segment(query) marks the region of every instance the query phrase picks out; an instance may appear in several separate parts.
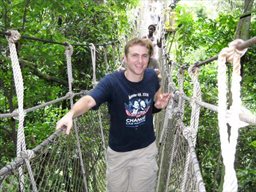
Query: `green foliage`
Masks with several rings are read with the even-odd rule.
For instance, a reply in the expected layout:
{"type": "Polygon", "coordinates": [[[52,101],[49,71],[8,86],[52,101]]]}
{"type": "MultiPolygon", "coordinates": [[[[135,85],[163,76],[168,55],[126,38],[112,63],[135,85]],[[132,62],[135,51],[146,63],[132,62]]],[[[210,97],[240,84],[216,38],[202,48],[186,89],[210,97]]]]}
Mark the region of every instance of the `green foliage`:
{"type": "Polygon", "coordinates": [[[178,47],[176,51],[177,59],[178,63],[194,63],[198,61],[206,59],[218,53],[223,47],[227,46],[228,42],[232,41],[236,27],[237,21],[237,17],[231,14],[224,14],[220,15],[216,20],[211,19],[204,16],[197,15],[192,10],[185,7],[180,7],[178,6],[176,11],[177,13],[177,21],[178,27],[176,40],[178,43],[178,47]]]}

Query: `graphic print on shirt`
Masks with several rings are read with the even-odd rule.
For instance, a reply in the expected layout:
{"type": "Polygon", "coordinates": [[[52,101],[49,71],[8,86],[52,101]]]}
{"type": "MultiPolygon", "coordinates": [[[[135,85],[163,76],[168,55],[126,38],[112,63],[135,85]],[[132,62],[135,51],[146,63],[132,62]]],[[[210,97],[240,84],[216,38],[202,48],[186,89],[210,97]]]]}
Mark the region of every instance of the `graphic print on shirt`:
{"type": "Polygon", "coordinates": [[[125,111],[127,115],[126,124],[127,127],[137,127],[145,123],[146,119],[146,114],[148,111],[152,103],[151,99],[149,99],[149,94],[147,93],[136,93],[138,94],[129,95],[129,102],[127,103],[125,103],[125,111]]]}

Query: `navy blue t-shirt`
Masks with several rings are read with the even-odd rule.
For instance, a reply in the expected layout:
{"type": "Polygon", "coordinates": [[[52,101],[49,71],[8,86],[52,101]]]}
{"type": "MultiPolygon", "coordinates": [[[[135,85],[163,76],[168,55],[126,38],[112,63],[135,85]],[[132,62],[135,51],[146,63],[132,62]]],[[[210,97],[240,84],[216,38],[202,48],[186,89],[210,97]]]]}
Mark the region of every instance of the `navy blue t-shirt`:
{"type": "Polygon", "coordinates": [[[151,144],[155,139],[155,135],[153,125],[153,116],[152,112],[155,92],[156,93],[160,87],[158,78],[155,71],[152,69],[146,69],[143,79],[139,82],[131,82],[127,80],[124,74],[124,71],[118,71],[105,76],[89,94],[91,96],[95,99],[96,103],[95,108],[99,107],[102,103],[107,102],[110,115],[110,124],[109,145],[112,150],[119,152],[125,152],[143,148],[151,144]]]}

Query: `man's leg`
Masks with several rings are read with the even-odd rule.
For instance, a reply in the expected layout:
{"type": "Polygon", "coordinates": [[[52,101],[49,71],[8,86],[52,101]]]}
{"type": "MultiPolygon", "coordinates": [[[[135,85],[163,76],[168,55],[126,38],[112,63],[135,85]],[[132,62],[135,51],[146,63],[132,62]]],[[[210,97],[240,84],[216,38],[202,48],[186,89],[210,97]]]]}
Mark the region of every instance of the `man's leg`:
{"type": "Polygon", "coordinates": [[[139,150],[139,153],[137,154],[137,158],[132,165],[132,167],[130,173],[130,180],[128,192],[154,192],[155,190],[157,175],[158,168],[156,160],[157,150],[157,148],[155,142],[143,149],[139,150]]]}
{"type": "Polygon", "coordinates": [[[110,192],[127,192],[128,186],[128,178],[129,168],[127,159],[128,153],[124,153],[118,152],[113,151],[110,147],[108,147],[107,152],[107,170],[106,174],[107,178],[107,191],[110,192]]]}

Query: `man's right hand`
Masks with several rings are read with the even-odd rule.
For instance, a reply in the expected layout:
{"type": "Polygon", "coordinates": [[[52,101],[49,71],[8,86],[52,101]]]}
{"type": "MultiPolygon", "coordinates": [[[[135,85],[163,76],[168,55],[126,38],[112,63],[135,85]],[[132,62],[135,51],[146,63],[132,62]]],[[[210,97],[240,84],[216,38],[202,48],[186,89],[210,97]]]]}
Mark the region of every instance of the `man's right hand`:
{"type": "Polygon", "coordinates": [[[56,129],[61,129],[65,130],[66,134],[69,134],[71,130],[73,122],[73,114],[70,112],[69,112],[65,115],[57,122],[56,129]]]}

